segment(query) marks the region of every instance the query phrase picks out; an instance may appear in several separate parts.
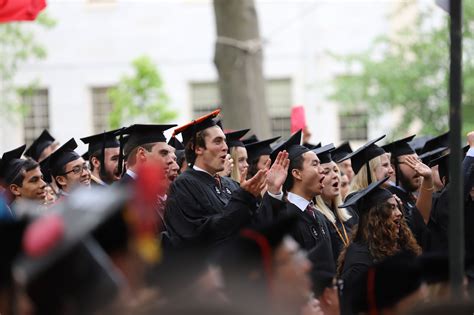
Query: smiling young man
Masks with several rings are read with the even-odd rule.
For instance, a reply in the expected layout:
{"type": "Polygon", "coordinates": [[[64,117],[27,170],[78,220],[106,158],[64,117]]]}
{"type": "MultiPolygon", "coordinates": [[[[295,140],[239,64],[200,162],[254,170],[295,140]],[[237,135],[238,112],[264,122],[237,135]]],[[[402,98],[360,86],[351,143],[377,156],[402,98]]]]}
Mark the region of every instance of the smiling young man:
{"type": "Polygon", "coordinates": [[[173,247],[179,247],[200,244],[210,245],[224,241],[237,233],[240,229],[251,221],[257,207],[257,197],[265,186],[266,170],[261,171],[248,181],[242,178],[240,185],[229,178],[217,176],[217,173],[223,170],[228,148],[224,133],[214,119],[220,111],[215,111],[175,130],[174,134],[182,134],[185,147],[186,162],[191,166],[171,183],[165,211],[165,222],[171,243],[173,247]]]}
{"type": "Polygon", "coordinates": [[[76,141],[72,138],[53,153],[46,159],[42,163],[51,175],[51,177],[56,183],[60,190],[59,195],[63,196],[67,196],[71,191],[77,187],[90,187],[91,179],[91,174],[86,162],[79,154],[74,151],[77,147],[76,141]]]}

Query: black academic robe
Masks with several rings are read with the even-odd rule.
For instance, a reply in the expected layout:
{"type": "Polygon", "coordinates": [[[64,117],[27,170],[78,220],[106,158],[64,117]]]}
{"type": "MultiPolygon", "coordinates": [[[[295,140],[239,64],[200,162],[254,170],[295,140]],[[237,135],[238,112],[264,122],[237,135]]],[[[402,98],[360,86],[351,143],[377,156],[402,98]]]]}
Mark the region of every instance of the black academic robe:
{"type": "Polygon", "coordinates": [[[346,315],[353,314],[352,309],[352,297],[354,290],[358,287],[363,275],[366,273],[369,268],[375,264],[375,261],[370,252],[367,244],[356,242],[352,242],[347,249],[345,259],[340,277],[343,281],[344,285],[341,295],[341,299],[340,303],[341,309],[341,314],[346,315]]]}
{"type": "Polygon", "coordinates": [[[420,212],[416,206],[416,201],[412,194],[397,186],[389,186],[387,189],[399,197],[403,204],[403,214],[407,224],[421,248],[425,251],[429,250],[430,246],[430,239],[429,230],[420,212]]]}
{"type": "Polygon", "coordinates": [[[334,261],[337,266],[337,261],[339,256],[345,245],[343,240],[339,234],[340,232],[343,238],[346,234],[349,241],[353,226],[358,223],[358,217],[352,214],[350,209],[349,211],[352,217],[348,220],[346,222],[342,222],[339,218],[336,217],[336,222],[334,223],[332,222],[324,216],[329,232],[330,237],[332,246],[334,261]],[[344,233],[344,228],[345,230],[346,233],[344,233]]]}
{"type": "Polygon", "coordinates": [[[280,201],[265,194],[259,210],[260,221],[270,222],[282,217],[292,216],[296,217],[296,222],[290,230],[290,235],[299,243],[300,247],[308,251],[308,257],[313,266],[313,272],[319,269],[333,271],[335,272],[336,268],[329,230],[324,216],[320,211],[315,211],[315,218],[307,212],[304,212],[295,205],[286,201],[280,201]]]}
{"type": "Polygon", "coordinates": [[[170,242],[175,247],[180,247],[198,244],[203,245],[211,245],[220,243],[235,235],[241,228],[250,223],[253,215],[256,210],[257,201],[253,195],[239,187],[238,183],[226,177],[221,177],[221,183],[220,188],[214,177],[204,172],[189,168],[171,184],[166,205],[164,219],[170,242]]]}

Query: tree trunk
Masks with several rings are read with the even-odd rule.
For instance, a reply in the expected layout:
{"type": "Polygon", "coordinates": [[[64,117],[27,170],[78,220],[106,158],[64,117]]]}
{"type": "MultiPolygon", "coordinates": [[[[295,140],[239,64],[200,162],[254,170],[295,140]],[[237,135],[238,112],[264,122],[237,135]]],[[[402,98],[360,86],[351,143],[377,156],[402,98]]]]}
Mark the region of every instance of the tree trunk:
{"type": "Polygon", "coordinates": [[[256,9],[254,0],[214,0],[214,9],[216,18],[217,40],[214,60],[219,76],[219,86],[224,127],[228,129],[252,128],[251,132],[262,138],[267,138],[271,136],[270,123],[265,100],[265,82],[263,77],[262,60],[262,53],[256,9]]]}

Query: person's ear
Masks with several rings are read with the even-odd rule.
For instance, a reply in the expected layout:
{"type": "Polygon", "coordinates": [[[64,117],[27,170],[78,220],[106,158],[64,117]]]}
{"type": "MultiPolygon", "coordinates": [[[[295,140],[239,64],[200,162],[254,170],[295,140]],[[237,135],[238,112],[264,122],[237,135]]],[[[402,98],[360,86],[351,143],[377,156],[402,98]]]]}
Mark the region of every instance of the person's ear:
{"type": "Polygon", "coordinates": [[[15,184],[11,184],[10,186],[9,184],[9,189],[12,194],[16,197],[17,197],[21,196],[21,192],[20,191],[21,187],[15,184]]]}
{"type": "Polygon", "coordinates": [[[67,185],[67,181],[65,177],[66,176],[59,175],[61,176],[56,176],[55,179],[58,184],[62,186],[66,186],[67,185]]]}
{"type": "Polygon", "coordinates": [[[291,175],[296,179],[301,181],[302,179],[302,174],[301,170],[297,169],[292,169],[291,171],[291,175]]]}
{"type": "Polygon", "coordinates": [[[100,162],[98,158],[94,156],[94,157],[91,158],[90,163],[93,165],[94,169],[99,169],[100,167],[100,162]]]}

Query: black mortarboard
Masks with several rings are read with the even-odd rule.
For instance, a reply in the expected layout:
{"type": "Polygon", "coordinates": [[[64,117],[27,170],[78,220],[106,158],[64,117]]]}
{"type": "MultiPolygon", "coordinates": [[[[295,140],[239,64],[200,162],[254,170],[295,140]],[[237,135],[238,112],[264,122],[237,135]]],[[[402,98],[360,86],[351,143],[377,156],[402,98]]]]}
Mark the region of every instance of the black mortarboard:
{"type": "Polygon", "coordinates": [[[359,191],[353,195],[342,204],[338,208],[346,208],[351,206],[355,206],[358,210],[360,215],[362,211],[367,211],[377,204],[386,200],[392,197],[394,195],[389,191],[380,186],[390,178],[386,176],[384,179],[374,182],[370,184],[365,188],[359,191]]]}
{"type": "Polygon", "coordinates": [[[321,147],[322,145],[322,144],[320,141],[319,143],[315,145],[310,143],[303,143],[303,146],[307,147],[308,149],[313,150],[321,147]]]}
{"type": "Polygon", "coordinates": [[[309,149],[301,145],[302,133],[301,129],[295,133],[288,139],[275,148],[270,155],[272,162],[275,160],[279,152],[286,150],[289,153],[288,158],[291,160],[309,151],[309,149]]]}
{"type": "Polygon", "coordinates": [[[77,142],[72,138],[64,144],[54,152],[40,164],[46,169],[46,174],[50,173],[53,177],[54,176],[62,175],[64,166],[68,163],[75,160],[79,159],[80,155],[74,151],[77,147],[77,142]]]}
{"type": "Polygon", "coordinates": [[[177,150],[184,150],[185,148],[183,144],[174,136],[172,136],[168,142],[168,144],[177,150]]]}
{"type": "Polygon", "coordinates": [[[346,159],[349,154],[353,152],[353,151],[348,141],[345,141],[337,147],[331,152],[332,155],[332,159],[337,163],[339,163],[346,159]]]}
{"type": "Polygon", "coordinates": [[[377,157],[385,153],[383,149],[375,144],[375,143],[379,141],[385,137],[384,135],[372,140],[371,140],[347,156],[346,158],[350,158],[353,170],[356,175],[364,165],[366,165],[367,171],[367,176],[369,184],[372,182],[371,174],[369,165],[369,161],[376,157],[377,157]]]}
{"type": "Polygon", "coordinates": [[[335,147],[332,143],[327,145],[326,145],[319,148],[316,148],[312,150],[318,157],[320,161],[321,164],[329,163],[332,162],[332,158],[331,153],[335,148],[335,147]]]}
{"type": "Polygon", "coordinates": [[[182,133],[183,143],[186,146],[189,141],[194,138],[195,134],[201,131],[206,129],[217,125],[215,118],[220,113],[219,109],[200,117],[196,119],[185,125],[179,127],[174,130],[173,135],[178,135],[176,134],[182,133]]]}
{"type": "Polygon", "coordinates": [[[88,144],[88,152],[90,156],[106,148],[116,148],[120,147],[120,143],[117,139],[117,132],[121,129],[115,129],[115,130],[104,132],[86,137],[80,139],[83,143],[88,144]]]}
{"type": "Polygon", "coordinates": [[[253,161],[263,155],[270,155],[272,151],[270,144],[274,142],[280,138],[281,137],[276,137],[268,139],[261,141],[259,141],[244,145],[247,151],[248,159],[249,163],[253,161]]]}
{"type": "Polygon", "coordinates": [[[252,143],[259,142],[259,139],[255,136],[257,135],[252,135],[247,138],[242,140],[242,141],[244,144],[245,145],[251,144],[252,143]]]}
{"type": "Polygon", "coordinates": [[[129,135],[128,141],[125,146],[125,154],[129,154],[131,150],[141,145],[151,143],[162,142],[166,142],[166,138],[163,133],[164,131],[176,126],[176,124],[134,124],[117,132],[118,135],[129,135]]]}
{"type": "MultiPolygon", "coordinates": [[[[449,169],[449,161],[450,153],[446,153],[431,160],[428,165],[431,168],[437,165],[438,165],[438,170],[440,179],[444,178],[445,176],[446,181],[446,185],[449,181],[450,176],[449,169]]],[[[464,157],[466,153],[470,146],[466,146],[462,148],[463,154],[464,157]]]]}
{"type": "Polygon", "coordinates": [[[400,156],[405,155],[414,154],[415,152],[411,146],[407,143],[414,139],[416,135],[413,135],[408,137],[394,141],[383,146],[382,147],[386,153],[391,153],[392,158],[396,158],[400,156]]]}
{"type": "Polygon", "coordinates": [[[6,185],[11,184],[13,180],[17,175],[20,171],[23,165],[24,160],[20,159],[24,151],[26,146],[24,145],[9,151],[5,152],[0,160],[0,182],[4,182],[6,185]]]}
{"type": "Polygon", "coordinates": [[[429,165],[431,161],[441,156],[448,148],[446,147],[441,147],[431,151],[427,152],[420,155],[419,156],[419,157],[423,163],[424,164],[429,165]]]}
{"type": "Polygon", "coordinates": [[[226,138],[226,142],[228,146],[229,150],[232,147],[244,147],[244,143],[241,140],[241,138],[251,129],[241,129],[243,130],[239,130],[225,133],[226,138]]]}
{"type": "Polygon", "coordinates": [[[392,307],[404,298],[416,291],[421,286],[422,280],[422,271],[414,255],[407,252],[404,252],[387,258],[371,267],[363,274],[361,279],[355,287],[350,289],[354,293],[352,299],[352,308],[355,313],[366,312],[370,314],[375,314],[382,309],[392,307]]]}
{"type": "Polygon", "coordinates": [[[89,161],[90,157],[89,152],[87,151],[85,152],[80,156],[86,161],[89,161]]]}
{"type": "Polygon", "coordinates": [[[30,157],[36,161],[39,161],[40,156],[43,151],[50,145],[55,142],[55,138],[51,136],[51,134],[47,131],[49,130],[44,129],[38,138],[35,139],[25,152],[25,156],[30,157]]]}
{"type": "Polygon", "coordinates": [[[436,149],[442,147],[449,147],[449,131],[445,133],[444,133],[429,140],[425,143],[421,152],[422,154],[436,149]]]}
{"type": "Polygon", "coordinates": [[[424,135],[426,136],[419,136],[415,137],[412,141],[409,142],[409,144],[418,155],[420,155],[423,148],[427,141],[433,138],[434,137],[430,136],[424,135]]]}
{"type": "MultiPolygon", "coordinates": [[[[117,233],[123,234],[122,230],[117,228],[116,220],[110,220],[121,210],[127,196],[118,188],[99,189],[95,190],[82,189],[71,194],[67,200],[54,206],[52,212],[57,214],[64,231],[50,246],[39,252],[24,249],[25,253],[17,262],[14,269],[14,275],[19,284],[25,287],[31,299],[39,309],[39,314],[62,312],[55,308],[55,300],[59,302],[67,300],[84,313],[89,313],[108,302],[116,294],[122,278],[116,273],[114,268],[99,244],[107,250],[110,244],[117,246],[117,233]],[[99,231],[109,225],[113,226],[93,237],[97,240],[90,237],[93,233],[99,231]]],[[[38,219],[34,233],[52,235],[47,232],[51,225],[47,217],[38,219]]],[[[34,239],[35,234],[31,233],[30,239],[34,239]]]]}

